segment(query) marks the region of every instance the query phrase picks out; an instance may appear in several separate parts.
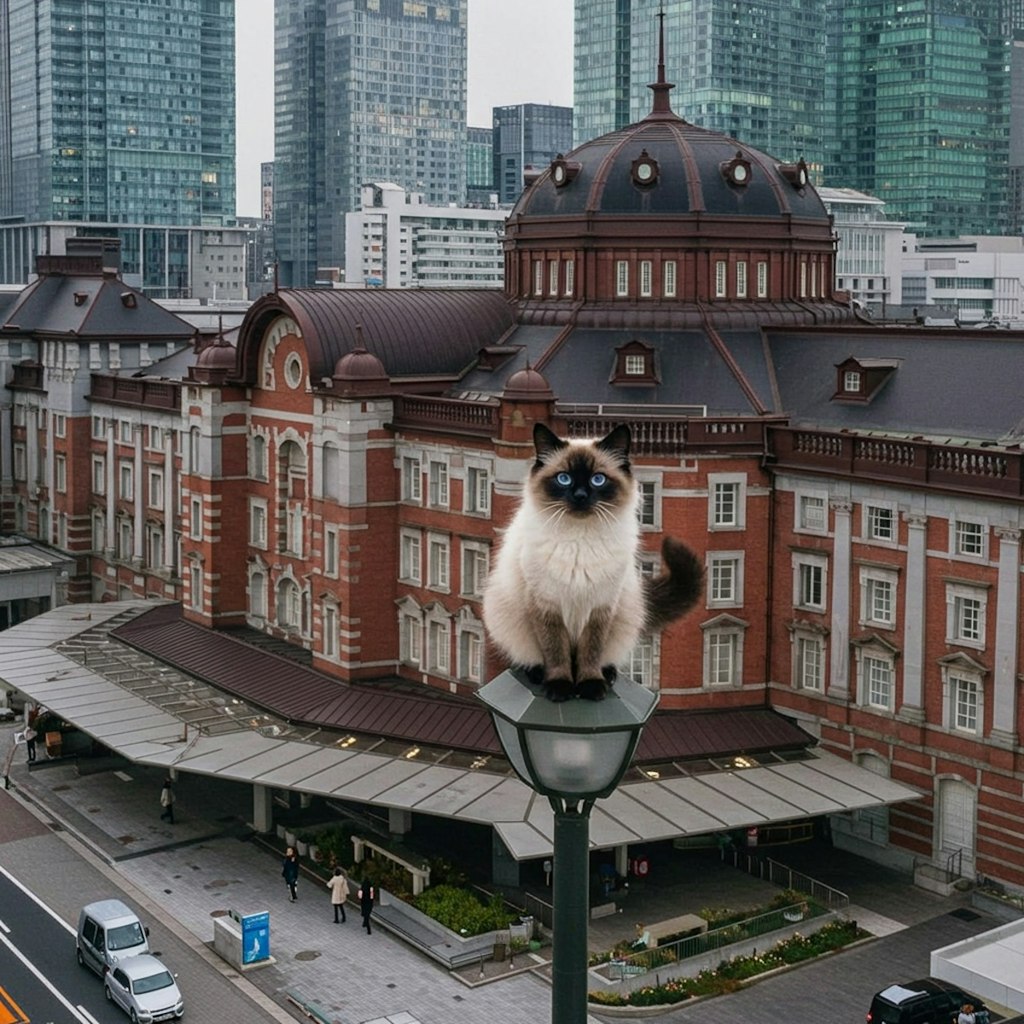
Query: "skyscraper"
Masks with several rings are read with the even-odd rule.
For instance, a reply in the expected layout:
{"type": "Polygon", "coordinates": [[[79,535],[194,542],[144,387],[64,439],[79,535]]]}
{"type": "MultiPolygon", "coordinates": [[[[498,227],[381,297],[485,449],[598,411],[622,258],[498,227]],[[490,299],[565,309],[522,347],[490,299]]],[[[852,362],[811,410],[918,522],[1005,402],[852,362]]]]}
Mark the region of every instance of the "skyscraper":
{"type": "Polygon", "coordinates": [[[467,203],[471,205],[478,204],[488,204],[496,193],[493,163],[493,129],[469,126],[467,130],[467,203]]]}
{"type": "Polygon", "coordinates": [[[1012,222],[1009,192],[1012,74],[1021,75],[1022,63],[1011,44],[1024,27],[1024,12],[1019,0],[990,0],[984,4],[953,0],[831,0],[829,34],[829,92],[832,103],[826,165],[827,183],[861,189],[884,199],[889,215],[907,222],[908,229],[924,236],[1018,232],[1021,224],[1012,222]]]}
{"type": "Polygon", "coordinates": [[[707,0],[576,0],[574,79],[576,112],[575,138],[578,143],[641,119],[650,107],[646,85],[653,81],[658,61],[658,13],[664,11],[666,76],[676,87],[672,100],[675,111],[691,122],[723,133],[784,159],[804,158],[813,171],[821,165],[825,52],[825,6],[817,0],[766,0],[760,3],[707,0]]]}
{"type": "Polygon", "coordinates": [[[234,0],[178,0],[165,6],[139,0],[3,0],[0,4],[0,216],[28,221],[81,221],[99,224],[222,225],[235,215],[234,0]]]}
{"type": "Polygon", "coordinates": [[[573,128],[573,109],[569,107],[529,103],[493,108],[493,155],[494,181],[501,203],[514,203],[524,188],[524,173],[529,168],[545,168],[560,153],[564,154],[572,148],[573,128]]]}
{"type": "Polygon", "coordinates": [[[387,180],[423,195],[430,204],[463,203],[466,190],[466,0],[437,5],[389,0],[275,0],[275,233],[282,286],[312,285],[319,269],[340,266],[344,259],[344,213],[357,208],[362,184],[387,180]]]}

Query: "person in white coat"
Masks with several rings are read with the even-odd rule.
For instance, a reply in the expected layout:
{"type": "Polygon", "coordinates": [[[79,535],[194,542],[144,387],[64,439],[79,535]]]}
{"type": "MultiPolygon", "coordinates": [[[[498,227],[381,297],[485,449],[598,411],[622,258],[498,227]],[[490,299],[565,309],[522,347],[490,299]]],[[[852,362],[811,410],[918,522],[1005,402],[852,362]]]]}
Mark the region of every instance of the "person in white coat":
{"type": "Polygon", "coordinates": [[[331,890],[331,900],[334,911],[334,923],[339,923],[339,913],[341,923],[345,923],[346,919],[345,903],[349,895],[348,881],[340,867],[335,867],[332,877],[326,882],[326,886],[331,890]]]}

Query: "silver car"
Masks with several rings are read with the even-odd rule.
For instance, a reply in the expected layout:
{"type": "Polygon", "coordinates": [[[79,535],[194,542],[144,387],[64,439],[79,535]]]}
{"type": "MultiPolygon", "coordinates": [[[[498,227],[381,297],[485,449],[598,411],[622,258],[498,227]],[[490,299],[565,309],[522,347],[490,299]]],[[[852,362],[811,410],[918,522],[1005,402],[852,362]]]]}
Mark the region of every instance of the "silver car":
{"type": "Polygon", "coordinates": [[[174,977],[162,962],[150,953],[126,957],[113,965],[104,978],[105,995],[108,1000],[115,1003],[127,1012],[133,1024],[153,1024],[157,1022],[180,1019],[183,1014],[183,999],[174,977]]]}

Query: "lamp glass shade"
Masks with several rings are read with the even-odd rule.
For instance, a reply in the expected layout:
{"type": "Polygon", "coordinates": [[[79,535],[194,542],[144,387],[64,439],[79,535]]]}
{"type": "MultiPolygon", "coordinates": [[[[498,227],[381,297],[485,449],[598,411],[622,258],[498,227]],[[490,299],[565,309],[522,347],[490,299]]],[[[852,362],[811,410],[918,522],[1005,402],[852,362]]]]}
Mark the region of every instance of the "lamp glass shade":
{"type": "Polygon", "coordinates": [[[533,776],[539,789],[571,797],[601,793],[615,786],[628,765],[628,760],[635,746],[638,730],[632,729],[607,733],[573,734],[527,730],[524,737],[533,776]]]}

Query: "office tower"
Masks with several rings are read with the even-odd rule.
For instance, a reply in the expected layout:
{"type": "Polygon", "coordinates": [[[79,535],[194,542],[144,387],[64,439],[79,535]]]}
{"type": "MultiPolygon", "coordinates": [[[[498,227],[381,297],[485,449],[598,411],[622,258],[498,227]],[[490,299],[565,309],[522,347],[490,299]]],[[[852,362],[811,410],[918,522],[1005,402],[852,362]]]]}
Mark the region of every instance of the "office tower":
{"type": "Polygon", "coordinates": [[[814,0],[769,0],[759,4],[713,0],[576,0],[574,79],[577,144],[645,117],[651,106],[647,85],[654,80],[658,60],[659,12],[664,11],[666,78],[676,85],[671,99],[676,113],[695,124],[724,133],[784,159],[804,158],[814,173],[820,168],[825,54],[825,6],[814,0]]]}
{"type": "Polygon", "coordinates": [[[235,215],[234,0],[178,0],[168,5],[132,0],[6,0],[0,4],[0,216],[28,222],[79,221],[100,224],[223,225],[235,215]]]}
{"type": "Polygon", "coordinates": [[[1008,233],[1021,228],[1012,219],[1008,187],[1011,131],[1011,100],[1014,69],[1019,80],[1022,63],[1011,43],[1024,26],[1020,0],[993,0],[972,5],[953,0],[832,0],[829,31],[829,84],[834,103],[827,149],[826,182],[868,191],[883,200],[891,217],[907,222],[908,229],[922,236],[1008,233]]]}
{"type": "Polygon", "coordinates": [[[524,174],[529,168],[545,169],[557,155],[567,153],[572,148],[573,130],[573,109],[569,107],[529,103],[493,108],[493,175],[500,202],[511,203],[517,200],[524,187],[524,174]]]}
{"type": "Polygon", "coordinates": [[[467,202],[471,205],[488,205],[496,193],[493,162],[493,128],[467,127],[467,202]]]}
{"type": "Polygon", "coordinates": [[[400,4],[387,0],[275,0],[275,232],[282,286],[310,286],[322,275],[335,277],[345,258],[344,213],[358,208],[362,184],[386,180],[423,195],[430,204],[463,203],[466,190],[466,0],[440,5],[400,4]]]}

